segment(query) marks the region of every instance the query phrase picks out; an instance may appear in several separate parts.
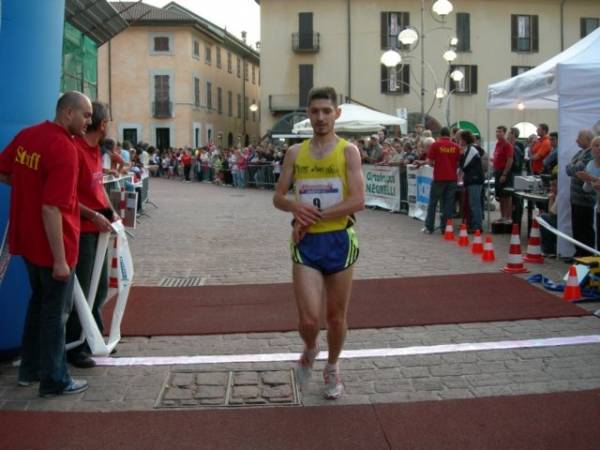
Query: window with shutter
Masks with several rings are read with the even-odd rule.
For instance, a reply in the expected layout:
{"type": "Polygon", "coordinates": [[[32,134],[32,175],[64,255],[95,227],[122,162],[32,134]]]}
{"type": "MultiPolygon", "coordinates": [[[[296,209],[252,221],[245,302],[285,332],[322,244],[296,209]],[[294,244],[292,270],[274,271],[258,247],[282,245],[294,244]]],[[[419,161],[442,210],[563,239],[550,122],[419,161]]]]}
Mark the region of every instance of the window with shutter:
{"type": "Polygon", "coordinates": [[[511,77],[517,76],[533,68],[533,66],[511,66],[511,77]]]}
{"type": "Polygon", "coordinates": [[[220,69],[222,68],[221,55],[221,49],[222,48],[218,47],[216,49],[216,65],[218,69],[220,69]]]}
{"type": "Polygon", "coordinates": [[[581,38],[585,37],[591,33],[600,26],[600,18],[593,18],[587,17],[580,19],[580,32],[581,38]]]}
{"type": "Polygon", "coordinates": [[[194,105],[197,107],[201,106],[200,105],[200,82],[199,78],[195,77],[194,78],[194,105]]]}
{"type": "Polygon", "coordinates": [[[400,32],[409,26],[410,17],[408,12],[381,12],[381,49],[388,49],[392,48],[397,49],[403,47],[398,40],[398,36],[400,32]]]}
{"type": "Polygon", "coordinates": [[[450,88],[454,93],[459,94],[476,94],[478,89],[477,90],[478,80],[477,71],[478,67],[475,65],[450,65],[450,72],[457,70],[463,73],[464,75],[463,79],[458,82],[450,79],[450,88]]]}
{"type": "Polygon", "coordinates": [[[410,93],[410,67],[407,63],[402,65],[399,65],[393,68],[389,68],[381,64],[381,92],[386,94],[397,95],[410,93]]]}
{"type": "Polygon", "coordinates": [[[169,37],[167,36],[156,36],[158,37],[154,37],[154,51],[157,52],[169,52],[169,37]]]}
{"type": "Polygon", "coordinates": [[[222,89],[223,88],[219,87],[217,89],[217,106],[218,114],[222,114],[223,113],[222,104],[222,89]]]}
{"type": "Polygon", "coordinates": [[[539,52],[539,20],[537,15],[511,15],[511,50],[514,52],[539,52]]]}
{"type": "Polygon", "coordinates": [[[232,117],[233,114],[232,91],[228,91],[228,100],[227,98],[228,106],[228,117],[232,117]]]}
{"type": "Polygon", "coordinates": [[[206,85],[206,89],[207,99],[206,97],[207,108],[208,110],[212,110],[212,84],[209,82],[207,82],[206,85]]]}

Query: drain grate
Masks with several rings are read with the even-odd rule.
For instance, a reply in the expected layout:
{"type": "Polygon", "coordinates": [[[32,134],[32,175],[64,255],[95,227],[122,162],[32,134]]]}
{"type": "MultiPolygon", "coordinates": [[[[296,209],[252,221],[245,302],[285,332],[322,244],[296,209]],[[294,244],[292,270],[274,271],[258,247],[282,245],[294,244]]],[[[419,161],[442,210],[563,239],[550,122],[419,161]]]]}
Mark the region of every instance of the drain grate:
{"type": "Polygon", "coordinates": [[[164,287],[186,287],[203,286],[205,283],[205,279],[202,277],[166,277],[161,279],[159,286],[164,287]]]}
{"type": "Polygon", "coordinates": [[[167,383],[163,388],[155,407],[168,409],[177,408],[209,408],[232,407],[281,406],[299,405],[299,395],[292,370],[272,370],[270,371],[230,371],[208,372],[171,372],[167,383]]]}

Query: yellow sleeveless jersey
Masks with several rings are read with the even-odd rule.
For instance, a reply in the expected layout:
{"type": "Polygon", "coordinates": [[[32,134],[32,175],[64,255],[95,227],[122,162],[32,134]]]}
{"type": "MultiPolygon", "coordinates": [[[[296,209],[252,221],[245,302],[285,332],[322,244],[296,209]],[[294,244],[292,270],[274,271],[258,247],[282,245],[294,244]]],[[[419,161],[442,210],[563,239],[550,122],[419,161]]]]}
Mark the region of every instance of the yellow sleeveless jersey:
{"type": "MultiPolygon", "coordinates": [[[[348,196],[348,190],[346,162],[344,150],[348,143],[345,139],[340,139],[334,149],[322,159],[315,159],[310,153],[310,140],[306,140],[301,145],[294,164],[294,172],[295,194],[297,201],[313,205],[320,209],[325,209],[341,202],[348,196]]],[[[308,233],[322,233],[346,229],[349,218],[347,215],[339,218],[319,221],[307,229],[308,233]]]]}

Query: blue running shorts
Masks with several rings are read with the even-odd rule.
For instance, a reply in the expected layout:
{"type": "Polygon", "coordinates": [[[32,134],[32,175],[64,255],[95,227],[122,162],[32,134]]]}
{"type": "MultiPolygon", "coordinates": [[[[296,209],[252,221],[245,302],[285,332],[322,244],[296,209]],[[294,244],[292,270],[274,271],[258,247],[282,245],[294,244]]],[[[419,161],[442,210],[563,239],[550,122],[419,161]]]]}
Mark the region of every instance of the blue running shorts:
{"type": "Polygon", "coordinates": [[[292,262],[313,268],[319,271],[324,275],[330,275],[345,270],[354,264],[358,258],[359,252],[358,241],[353,227],[349,227],[343,230],[321,233],[307,233],[304,237],[298,244],[290,243],[292,262]]]}

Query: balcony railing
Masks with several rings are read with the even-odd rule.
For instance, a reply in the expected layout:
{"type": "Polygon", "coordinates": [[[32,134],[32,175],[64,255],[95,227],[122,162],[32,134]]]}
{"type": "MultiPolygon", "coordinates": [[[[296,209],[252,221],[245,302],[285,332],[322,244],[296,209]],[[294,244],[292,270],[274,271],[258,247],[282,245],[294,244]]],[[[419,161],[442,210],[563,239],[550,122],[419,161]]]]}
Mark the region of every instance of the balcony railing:
{"type": "Polygon", "coordinates": [[[275,95],[269,95],[269,110],[272,112],[287,112],[299,110],[306,108],[306,105],[300,105],[300,96],[297,94],[277,94],[275,95]]]}
{"type": "Polygon", "coordinates": [[[152,112],[154,118],[172,118],[172,102],[166,100],[164,101],[156,101],[152,103],[152,112]]]}
{"type": "Polygon", "coordinates": [[[292,47],[293,51],[298,52],[318,52],[320,49],[320,33],[292,33],[292,47]]]}

